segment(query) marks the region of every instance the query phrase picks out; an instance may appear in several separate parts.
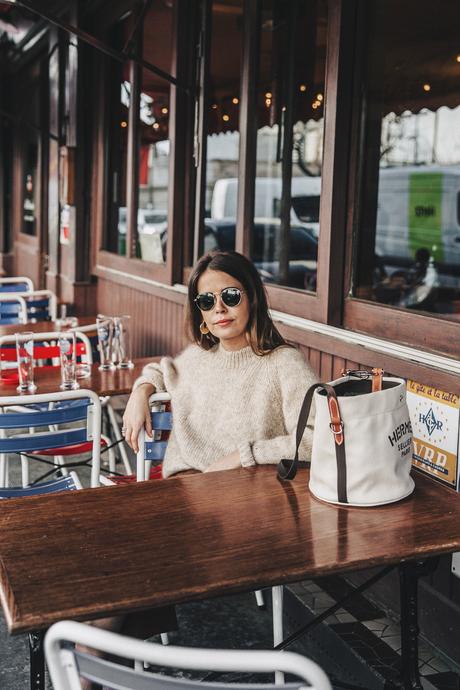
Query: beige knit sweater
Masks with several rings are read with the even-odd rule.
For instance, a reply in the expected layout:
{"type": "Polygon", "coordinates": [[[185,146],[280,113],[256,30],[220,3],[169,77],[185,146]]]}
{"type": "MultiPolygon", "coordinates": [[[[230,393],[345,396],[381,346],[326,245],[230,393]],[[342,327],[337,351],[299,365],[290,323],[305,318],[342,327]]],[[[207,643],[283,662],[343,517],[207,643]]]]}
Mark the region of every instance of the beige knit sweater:
{"type": "MultiPolygon", "coordinates": [[[[264,356],[257,356],[249,346],[237,351],[227,351],[219,345],[208,351],[191,344],[176,358],[165,357],[160,362],[147,365],[135,383],[134,388],[143,383],[152,383],[157,392],[167,391],[171,395],[173,414],[173,428],[163,464],[164,477],[189,469],[204,470],[214,461],[239,449],[242,466],[277,463],[282,458],[292,458],[295,451],[295,430],[302,401],[308,387],[317,380],[315,375],[300,353],[292,347],[282,346],[264,356]]],[[[312,416],[300,447],[299,460],[309,459],[311,453],[312,433],[312,416]]]]}

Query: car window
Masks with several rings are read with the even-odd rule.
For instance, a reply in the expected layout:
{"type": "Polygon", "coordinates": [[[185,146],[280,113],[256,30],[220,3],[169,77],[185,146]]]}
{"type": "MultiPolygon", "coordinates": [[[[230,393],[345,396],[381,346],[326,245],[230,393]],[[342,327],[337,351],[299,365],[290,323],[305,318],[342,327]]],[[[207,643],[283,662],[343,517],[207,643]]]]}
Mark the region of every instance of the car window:
{"type": "Polygon", "coordinates": [[[292,196],[291,202],[297,217],[301,221],[307,223],[309,222],[314,223],[318,223],[319,221],[320,195],[315,196],[292,196]]]}

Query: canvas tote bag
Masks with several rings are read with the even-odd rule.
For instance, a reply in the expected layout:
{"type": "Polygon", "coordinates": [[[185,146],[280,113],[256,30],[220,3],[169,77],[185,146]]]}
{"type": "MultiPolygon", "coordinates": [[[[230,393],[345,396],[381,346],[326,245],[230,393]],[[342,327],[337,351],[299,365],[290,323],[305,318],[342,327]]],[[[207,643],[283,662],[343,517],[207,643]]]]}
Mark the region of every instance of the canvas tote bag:
{"type": "Polygon", "coordinates": [[[397,501],[411,494],[414,488],[414,482],[410,475],[412,455],[412,429],[406,399],[406,388],[404,379],[384,377],[381,368],[370,371],[360,370],[347,370],[342,377],[329,383],[314,384],[306,393],[299,416],[296,434],[296,452],[293,460],[283,459],[278,466],[278,476],[282,479],[293,479],[297,470],[299,446],[306,426],[313,398],[317,407],[314,427],[309,488],[313,495],[328,502],[353,506],[376,506],[397,501]]]}

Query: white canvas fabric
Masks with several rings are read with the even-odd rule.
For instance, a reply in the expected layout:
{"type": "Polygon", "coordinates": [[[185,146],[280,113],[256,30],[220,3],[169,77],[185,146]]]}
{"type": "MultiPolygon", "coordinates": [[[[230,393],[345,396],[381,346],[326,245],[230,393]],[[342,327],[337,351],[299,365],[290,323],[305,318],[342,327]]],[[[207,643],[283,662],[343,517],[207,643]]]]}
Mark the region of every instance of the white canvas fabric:
{"type": "MultiPolygon", "coordinates": [[[[410,475],[412,455],[412,431],[406,399],[406,387],[403,379],[384,377],[382,391],[350,396],[337,395],[343,425],[346,471],[347,506],[376,506],[400,500],[411,494],[414,488],[414,482],[410,475]]],[[[313,495],[327,502],[338,503],[337,462],[334,436],[330,428],[330,415],[324,389],[318,388],[314,394],[316,413],[313,438],[309,487],[313,495]]],[[[346,376],[329,383],[336,389],[337,385],[350,381],[351,377],[346,376]]]]}

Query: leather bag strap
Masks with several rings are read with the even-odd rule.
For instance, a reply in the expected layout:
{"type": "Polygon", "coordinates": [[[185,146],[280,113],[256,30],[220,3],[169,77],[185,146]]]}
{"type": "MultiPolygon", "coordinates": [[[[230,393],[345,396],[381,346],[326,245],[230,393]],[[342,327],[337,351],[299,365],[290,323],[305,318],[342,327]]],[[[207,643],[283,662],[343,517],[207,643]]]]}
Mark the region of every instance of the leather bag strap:
{"type": "Polygon", "coordinates": [[[344,434],[343,423],[341,419],[340,410],[334,387],[326,383],[318,383],[312,385],[308,390],[304,398],[299,415],[296,432],[296,447],[294,459],[282,459],[278,465],[278,479],[291,480],[296,476],[299,461],[298,457],[300,444],[307,424],[313,398],[314,391],[318,388],[325,388],[330,417],[330,427],[331,431],[334,435],[334,443],[336,455],[337,469],[337,487],[338,501],[347,504],[345,443],[344,434]]]}

